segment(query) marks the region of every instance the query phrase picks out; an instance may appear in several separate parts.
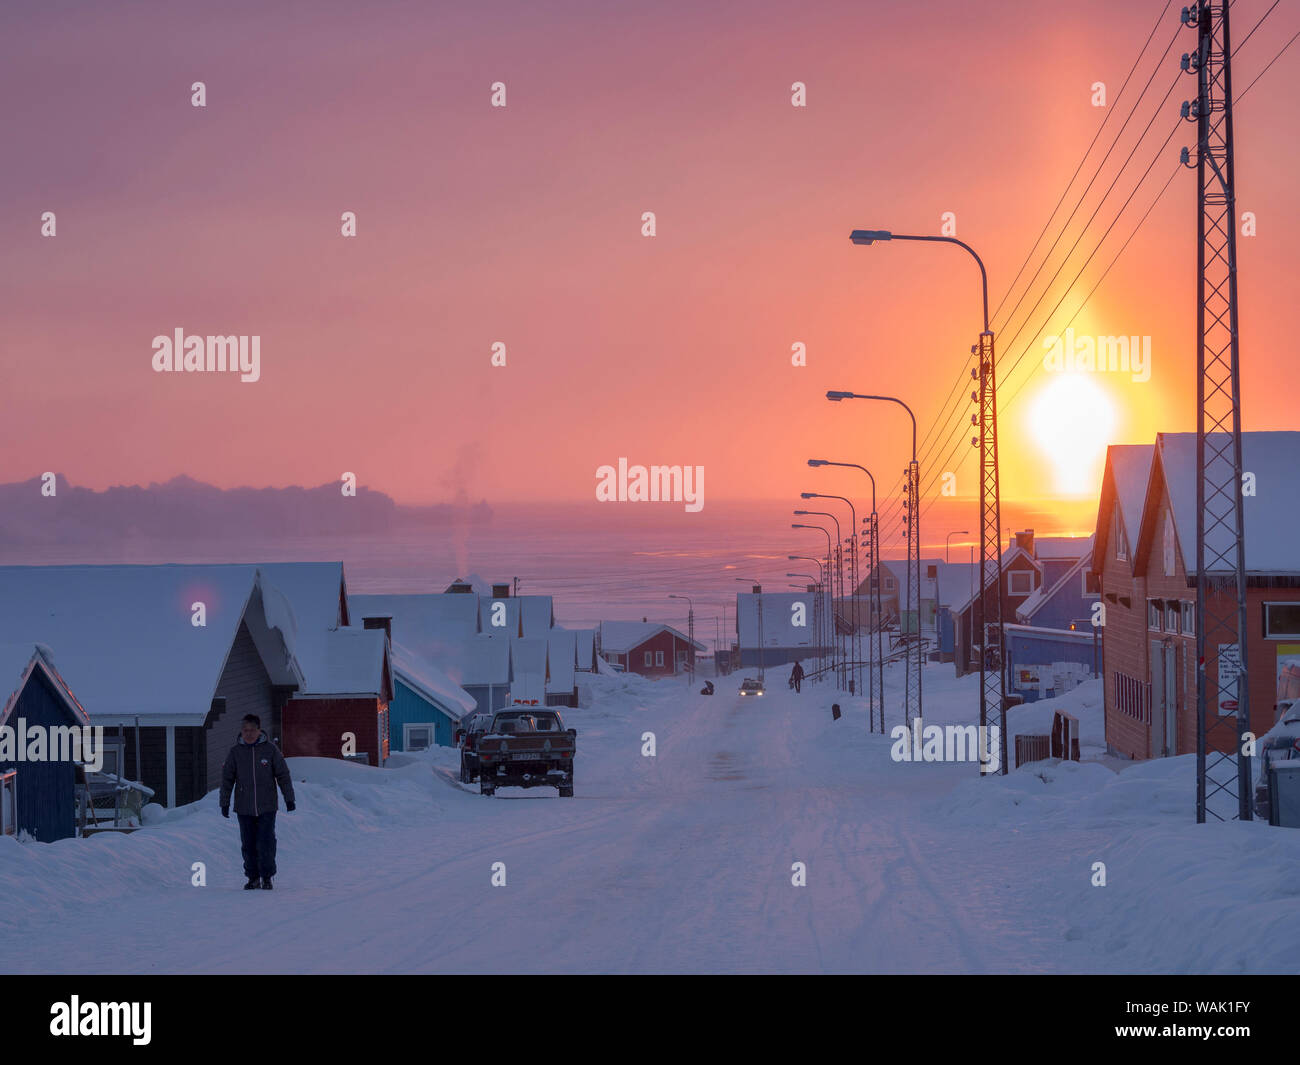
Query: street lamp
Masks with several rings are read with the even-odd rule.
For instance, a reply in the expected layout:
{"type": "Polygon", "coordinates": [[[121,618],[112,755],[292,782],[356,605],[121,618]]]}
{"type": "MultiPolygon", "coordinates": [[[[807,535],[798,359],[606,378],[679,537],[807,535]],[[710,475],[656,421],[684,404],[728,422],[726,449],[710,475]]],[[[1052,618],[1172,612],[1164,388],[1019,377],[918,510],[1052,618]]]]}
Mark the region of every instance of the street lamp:
{"type": "Polygon", "coordinates": [[[972,396],[979,404],[980,483],[981,487],[980,510],[981,579],[980,726],[986,730],[990,711],[999,717],[999,758],[1001,775],[1008,773],[1005,719],[1006,664],[1004,619],[1002,605],[1002,570],[999,471],[997,445],[996,366],[994,336],[989,323],[987,273],[980,257],[968,244],[953,237],[926,235],[898,234],[885,230],[853,230],[850,235],[852,244],[869,246],[875,243],[899,240],[953,244],[965,250],[975,261],[980,270],[983,312],[983,331],[973,352],[978,354],[979,368],[971,371],[981,387],[972,396]],[[991,630],[996,630],[997,670],[989,671],[987,667],[991,630]]]}
{"type": "Polygon", "coordinates": [[[688,677],[688,684],[693,682],[695,649],[694,614],[693,599],[688,596],[670,593],[669,598],[685,599],[688,603],[688,667],[687,671],[688,677]]]}
{"type": "MultiPolygon", "coordinates": [[[[792,523],[791,528],[796,529],[812,529],[823,533],[827,539],[827,553],[825,566],[827,577],[825,582],[826,594],[824,598],[832,600],[830,604],[833,608],[833,587],[834,571],[832,567],[831,535],[829,530],[820,525],[797,523],[792,523]]],[[[831,611],[827,610],[827,647],[829,654],[831,671],[835,672],[835,644],[833,638],[834,632],[830,618],[831,611]]]]}
{"type": "Polygon", "coordinates": [[[858,572],[857,567],[857,525],[856,512],[852,503],[847,497],[813,492],[803,492],[800,497],[806,499],[822,498],[833,499],[845,502],[850,509],[851,527],[852,533],[849,541],[850,553],[850,581],[853,595],[852,618],[854,630],[853,655],[851,666],[850,695],[861,692],[859,660],[860,654],[858,647],[857,633],[859,624],[857,609],[858,572]]]}
{"type": "Polygon", "coordinates": [[[809,561],[814,563],[818,570],[817,587],[817,657],[819,674],[826,669],[830,648],[826,618],[826,597],[829,586],[829,577],[823,560],[807,556],[788,555],[788,561],[809,561]]]}
{"type": "MultiPolygon", "coordinates": [[[[869,616],[874,606],[875,622],[874,650],[870,631],[868,635],[869,663],[869,678],[873,667],[879,675],[869,686],[869,695],[873,713],[879,706],[881,727],[884,733],[883,638],[883,614],[880,599],[879,527],[876,500],[876,483],[873,475],[866,467],[859,464],[820,459],[808,459],[808,465],[813,468],[832,466],[855,468],[866,474],[871,483],[872,503],[868,528],[869,570],[872,586],[869,592],[869,616]]],[[[864,518],[864,526],[869,520],[864,518]]]]}
{"type": "MultiPolygon", "coordinates": [[[[834,555],[836,570],[836,581],[838,585],[840,602],[844,600],[844,592],[842,554],[842,538],[838,519],[832,512],[818,512],[803,510],[794,510],[794,516],[822,516],[830,518],[835,525],[835,548],[834,555]]],[[[845,656],[847,645],[841,646],[838,683],[841,690],[847,686],[847,678],[845,674],[845,656]]],[[[833,593],[831,599],[831,617],[835,624],[834,635],[839,638],[837,618],[833,593]]]]}
{"type": "MultiPolygon", "coordinates": [[[[923,659],[920,619],[921,615],[920,550],[919,466],[917,460],[917,425],[914,411],[898,397],[842,391],[828,391],[825,398],[836,403],[846,399],[861,399],[894,403],[902,407],[908,414],[912,424],[912,458],[907,471],[907,514],[908,552],[906,602],[910,607],[912,594],[915,588],[916,633],[915,638],[915,691],[913,691],[911,655],[906,656],[908,663],[905,700],[905,725],[911,726],[914,717],[923,717],[922,669],[923,659]]],[[[903,625],[904,609],[900,607],[900,638],[904,638],[903,625]]],[[[883,238],[876,235],[873,239],[888,239],[887,235],[883,238]]]]}
{"type": "Polygon", "coordinates": [[[945,562],[950,564],[949,550],[950,552],[950,540],[952,535],[970,535],[969,530],[961,530],[959,531],[950,532],[945,539],[945,562]]]}

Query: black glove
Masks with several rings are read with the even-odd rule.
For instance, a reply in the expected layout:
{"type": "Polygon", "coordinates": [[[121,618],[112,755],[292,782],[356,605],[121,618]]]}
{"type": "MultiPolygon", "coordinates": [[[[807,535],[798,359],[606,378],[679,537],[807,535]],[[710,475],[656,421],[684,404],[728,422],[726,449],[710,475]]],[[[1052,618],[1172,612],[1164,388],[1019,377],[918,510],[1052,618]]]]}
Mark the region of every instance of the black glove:
{"type": "Polygon", "coordinates": [[[221,812],[223,817],[228,819],[230,815],[229,808],[228,804],[221,807],[221,812]]]}
{"type": "Polygon", "coordinates": [[[286,808],[287,812],[293,812],[296,808],[296,803],[293,801],[286,801],[286,808]]]}

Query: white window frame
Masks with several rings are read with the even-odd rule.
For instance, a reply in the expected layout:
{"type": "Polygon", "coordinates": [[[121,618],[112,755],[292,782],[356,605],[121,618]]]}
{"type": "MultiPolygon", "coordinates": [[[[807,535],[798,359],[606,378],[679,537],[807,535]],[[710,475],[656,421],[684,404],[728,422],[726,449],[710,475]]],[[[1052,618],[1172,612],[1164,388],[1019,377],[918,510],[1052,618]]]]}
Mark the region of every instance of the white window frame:
{"type": "Polygon", "coordinates": [[[1182,616],[1181,601],[1165,600],[1164,613],[1165,627],[1164,631],[1175,634],[1181,632],[1181,622],[1182,616]]]}
{"type": "Polygon", "coordinates": [[[415,750],[427,750],[437,745],[437,734],[436,723],[430,722],[412,722],[403,724],[403,750],[407,752],[415,750]],[[429,741],[426,747],[414,748],[411,744],[411,729],[427,729],[429,733],[429,741]]]}
{"type": "Polygon", "coordinates": [[[1149,631],[1164,632],[1163,626],[1165,615],[1163,604],[1157,608],[1157,603],[1163,603],[1158,599],[1153,597],[1147,599],[1147,626],[1149,631]]]}
{"type": "Polygon", "coordinates": [[[1270,607],[1287,607],[1300,609],[1300,601],[1266,601],[1263,605],[1264,611],[1262,620],[1264,639],[1295,641],[1300,638],[1300,632],[1294,633],[1281,633],[1275,634],[1270,632],[1270,607]]]}
{"type": "Polygon", "coordinates": [[[1033,582],[1033,573],[1027,570],[1012,570],[1007,573],[1007,594],[1011,596],[1026,596],[1032,594],[1034,589],[1033,582]],[[1028,586],[1026,590],[1017,590],[1015,586],[1015,578],[1023,578],[1028,582],[1028,586]]]}
{"type": "Polygon", "coordinates": [[[644,666],[648,668],[653,666],[653,651],[644,651],[644,666]]]}
{"type": "Polygon", "coordinates": [[[1129,561],[1129,548],[1120,510],[1117,503],[1113,512],[1113,536],[1116,560],[1129,561]]]}
{"type": "Polygon", "coordinates": [[[661,668],[665,665],[664,657],[664,653],[661,649],[654,652],[655,656],[655,668],[661,668]]]}
{"type": "Polygon", "coordinates": [[[16,815],[16,785],[17,769],[11,769],[0,773],[0,836],[17,834],[16,815]]]}
{"type": "Polygon", "coordinates": [[[1196,605],[1195,601],[1180,601],[1180,609],[1181,619],[1180,630],[1183,635],[1190,636],[1195,636],[1195,627],[1196,605]]]}

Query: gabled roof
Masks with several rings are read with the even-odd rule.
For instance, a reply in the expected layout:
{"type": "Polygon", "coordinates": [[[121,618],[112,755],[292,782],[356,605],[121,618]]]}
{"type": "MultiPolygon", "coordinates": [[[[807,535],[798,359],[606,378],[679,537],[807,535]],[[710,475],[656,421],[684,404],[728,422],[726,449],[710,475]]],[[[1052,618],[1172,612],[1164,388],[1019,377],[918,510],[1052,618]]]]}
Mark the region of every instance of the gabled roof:
{"type": "Polygon", "coordinates": [[[1034,539],[1034,555],[1039,560],[1076,560],[1091,551],[1093,542],[1093,536],[1048,536],[1034,539]]]}
{"type": "Polygon", "coordinates": [[[502,636],[494,636],[484,633],[444,633],[424,638],[413,637],[414,649],[420,656],[437,665],[456,683],[463,687],[502,687],[511,683],[513,676],[512,641],[502,636]]]}
{"type": "Polygon", "coordinates": [[[272,680],[323,694],[344,688],[349,693],[380,693],[387,678],[380,647],[372,646],[364,656],[330,634],[347,612],[342,563],[321,563],[28,566],[0,566],[0,642],[38,642],[59,648],[60,663],[74,674],[93,718],[120,719],[128,717],[175,716],[201,722],[207,715],[241,622],[246,621],[272,680]],[[194,625],[195,603],[203,603],[203,625],[194,625]]]}
{"type": "Polygon", "coordinates": [[[201,722],[208,714],[220,677],[255,586],[255,566],[120,565],[0,566],[0,642],[57,646],[61,668],[77,678],[81,699],[94,717],[187,715],[201,722]],[[204,626],[193,625],[195,602],[204,604],[204,626]]]}
{"type": "Polygon", "coordinates": [[[1081,557],[1049,588],[1041,584],[1016,610],[1017,617],[1026,619],[1026,623],[1031,623],[1034,614],[1063,590],[1073,585],[1077,587],[1081,585],[1082,574],[1091,570],[1092,552],[1090,551],[1081,557]]]}
{"type": "Polygon", "coordinates": [[[381,630],[356,627],[319,631],[310,629],[306,635],[300,633],[294,650],[295,656],[301,663],[305,658],[304,681],[297,694],[304,697],[316,695],[379,695],[387,701],[392,699],[393,686],[386,634],[381,630]]]}
{"type": "MultiPolygon", "coordinates": [[[[1001,556],[1001,566],[1004,574],[1012,562],[1021,557],[1036,571],[1041,572],[1041,565],[1022,548],[1017,545],[1013,544],[1004,550],[1001,556]]],[[[962,613],[967,609],[980,597],[982,590],[978,577],[978,569],[981,564],[976,562],[977,570],[976,587],[974,592],[968,592],[961,602],[950,607],[954,613],[962,613]]],[[[991,577],[985,584],[992,584],[991,577]]]]}
{"type": "Polygon", "coordinates": [[[960,563],[945,563],[938,568],[938,605],[951,608],[957,603],[969,600],[977,586],[980,567],[978,563],[964,562],[960,563]]]}
{"type": "Polygon", "coordinates": [[[458,720],[466,715],[474,712],[477,706],[475,699],[449,677],[445,671],[398,642],[394,642],[392,646],[393,668],[396,678],[429,702],[458,720]]]}
{"type": "Polygon", "coordinates": [[[359,626],[366,617],[386,616],[393,619],[393,638],[401,642],[412,643],[418,638],[425,638],[435,633],[474,633],[479,631],[479,597],[473,594],[451,593],[414,593],[410,594],[353,594],[349,596],[351,623],[359,626]]]}
{"type": "Polygon", "coordinates": [[[479,631],[491,634],[501,634],[516,638],[520,635],[521,600],[517,597],[504,597],[496,599],[489,596],[479,597],[479,631]],[[504,622],[503,626],[494,624],[494,618],[501,618],[504,622]]]}
{"type": "MultiPolygon", "coordinates": [[[[1295,533],[1300,524],[1300,432],[1284,431],[1242,432],[1242,471],[1254,474],[1254,494],[1242,496],[1246,573],[1259,576],[1300,576],[1300,550],[1295,533]]],[[[1196,574],[1197,472],[1196,433],[1158,433],[1149,484],[1153,487],[1158,473],[1166,485],[1178,545],[1188,577],[1196,574]]],[[[1219,527],[1206,530],[1208,558],[1228,551],[1229,529],[1219,527]]],[[[1137,542],[1147,543],[1152,535],[1157,503],[1149,489],[1137,542]]]]}
{"type": "Polygon", "coordinates": [[[576,644],[576,661],[578,669],[589,671],[595,668],[595,629],[579,629],[573,630],[576,644]]]}
{"type": "Polygon", "coordinates": [[[45,676],[75,723],[83,727],[91,725],[89,716],[54,665],[52,652],[44,645],[29,643],[17,644],[0,644],[0,718],[0,726],[7,724],[20,696],[34,672],[45,676]]]}
{"type": "Polygon", "coordinates": [[[547,636],[547,652],[550,678],[547,687],[547,691],[564,692],[571,692],[576,683],[577,647],[576,632],[559,629],[550,629],[547,636]]]}
{"type": "Polygon", "coordinates": [[[552,595],[524,595],[515,598],[519,605],[522,635],[527,638],[545,638],[553,626],[554,615],[552,595]]]}
{"type": "MultiPolygon", "coordinates": [[[[628,621],[608,621],[600,623],[601,641],[601,649],[603,653],[627,653],[664,631],[670,632],[677,638],[686,643],[686,635],[666,624],[628,621]]],[[[696,640],[695,646],[698,651],[705,651],[705,646],[696,640]]]]}
{"type": "Polygon", "coordinates": [[[1093,557],[1099,566],[1108,555],[1111,526],[1109,516],[1114,506],[1118,505],[1121,519],[1130,545],[1130,566],[1138,535],[1154,449],[1154,444],[1125,444],[1108,446],[1098,509],[1097,527],[1094,532],[1093,557]]]}

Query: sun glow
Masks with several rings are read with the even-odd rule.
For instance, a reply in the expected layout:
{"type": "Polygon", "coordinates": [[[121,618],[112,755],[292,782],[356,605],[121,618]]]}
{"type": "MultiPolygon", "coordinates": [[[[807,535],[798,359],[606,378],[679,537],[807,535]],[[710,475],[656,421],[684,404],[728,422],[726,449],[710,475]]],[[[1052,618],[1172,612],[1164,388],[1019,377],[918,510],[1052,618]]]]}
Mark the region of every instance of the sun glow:
{"type": "Polygon", "coordinates": [[[1066,374],[1057,376],[1036,395],[1029,417],[1031,429],[1040,447],[1041,457],[1051,466],[1054,476],[1053,492],[1066,496],[1083,496],[1095,491],[1106,448],[1112,437],[1117,419],[1113,400],[1088,375],[1066,374]]]}

